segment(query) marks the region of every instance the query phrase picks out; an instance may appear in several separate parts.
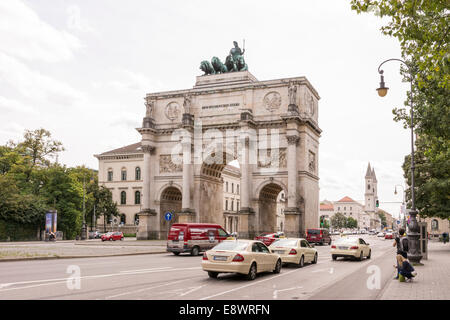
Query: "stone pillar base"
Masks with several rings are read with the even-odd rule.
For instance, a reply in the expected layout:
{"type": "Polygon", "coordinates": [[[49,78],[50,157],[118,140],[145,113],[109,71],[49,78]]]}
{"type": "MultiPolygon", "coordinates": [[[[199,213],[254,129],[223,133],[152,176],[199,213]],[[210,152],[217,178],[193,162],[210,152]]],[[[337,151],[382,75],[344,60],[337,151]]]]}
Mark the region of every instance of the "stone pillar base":
{"type": "Polygon", "coordinates": [[[286,237],[299,237],[303,238],[306,236],[301,222],[302,214],[300,209],[296,207],[289,207],[284,210],[285,218],[285,224],[284,230],[286,237]]]}
{"type": "Polygon", "coordinates": [[[160,234],[158,229],[159,225],[157,221],[157,215],[155,209],[143,209],[139,214],[139,222],[138,231],[136,236],[138,240],[148,240],[159,239],[160,234]]]}

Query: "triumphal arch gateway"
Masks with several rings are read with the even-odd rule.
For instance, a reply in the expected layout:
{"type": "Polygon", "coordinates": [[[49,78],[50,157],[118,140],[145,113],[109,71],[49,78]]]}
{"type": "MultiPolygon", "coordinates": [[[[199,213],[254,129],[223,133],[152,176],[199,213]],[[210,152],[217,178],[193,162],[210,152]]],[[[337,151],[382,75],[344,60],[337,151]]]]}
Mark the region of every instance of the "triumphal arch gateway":
{"type": "Polygon", "coordinates": [[[319,139],[321,131],[318,125],[318,93],[305,77],[298,77],[263,81],[259,81],[248,71],[246,67],[230,72],[211,71],[207,68],[201,68],[206,74],[197,77],[194,87],[190,89],[147,94],[145,98],[146,112],[141,128],[136,128],[142,137],[141,147],[144,154],[143,171],[142,209],[139,215],[138,239],[162,239],[166,237],[169,224],[176,222],[205,222],[223,224],[224,218],[222,171],[227,164],[233,161],[240,163],[240,207],[238,213],[238,233],[240,238],[252,237],[262,232],[276,231],[276,200],[281,191],[286,195],[285,216],[285,233],[289,236],[303,236],[306,228],[317,227],[319,211],[318,156],[319,139]],[[168,223],[164,217],[167,212],[173,213],[173,219],[168,223]]]}

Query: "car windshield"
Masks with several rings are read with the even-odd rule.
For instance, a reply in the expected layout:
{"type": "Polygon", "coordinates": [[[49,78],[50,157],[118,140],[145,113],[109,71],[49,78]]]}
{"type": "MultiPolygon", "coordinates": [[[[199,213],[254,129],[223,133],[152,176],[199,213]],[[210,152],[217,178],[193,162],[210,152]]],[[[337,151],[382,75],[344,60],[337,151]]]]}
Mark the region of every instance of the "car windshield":
{"type": "Polygon", "coordinates": [[[214,247],[212,250],[223,250],[240,251],[244,250],[248,247],[249,243],[248,241],[223,241],[214,247]]]}
{"type": "Polygon", "coordinates": [[[276,241],[271,245],[275,246],[286,247],[296,247],[297,245],[297,241],[299,240],[293,239],[281,239],[276,241]]]}
{"type": "Polygon", "coordinates": [[[307,230],[308,234],[320,234],[320,230],[314,229],[309,229],[307,230]]]}
{"type": "Polygon", "coordinates": [[[260,237],[264,237],[272,235],[272,233],[263,233],[258,236],[260,237]]]}

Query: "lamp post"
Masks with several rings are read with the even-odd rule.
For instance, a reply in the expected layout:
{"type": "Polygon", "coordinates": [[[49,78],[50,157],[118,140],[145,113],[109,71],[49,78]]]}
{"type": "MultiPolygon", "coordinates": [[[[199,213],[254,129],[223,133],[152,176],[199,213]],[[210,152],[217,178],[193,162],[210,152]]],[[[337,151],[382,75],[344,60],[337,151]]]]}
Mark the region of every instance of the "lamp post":
{"type": "Polygon", "coordinates": [[[389,88],[385,86],[384,77],[383,75],[384,71],[380,69],[383,64],[390,61],[397,61],[403,63],[408,70],[410,77],[410,110],[411,144],[411,208],[409,212],[411,219],[409,226],[409,231],[407,235],[409,247],[408,258],[412,263],[420,263],[422,256],[420,253],[420,245],[419,241],[420,235],[419,231],[419,226],[416,219],[417,213],[415,205],[415,180],[414,173],[415,169],[414,154],[414,121],[413,98],[413,76],[411,68],[403,60],[394,58],[383,61],[378,68],[378,72],[380,75],[380,86],[377,90],[379,96],[382,97],[386,96],[389,88]]]}
{"type": "Polygon", "coordinates": [[[403,193],[401,194],[403,195],[402,200],[402,208],[401,212],[403,216],[403,219],[402,224],[403,228],[406,228],[405,217],[404,207],[405,205],[405,187],[404,189],[403,185],[395,185],[394,194],[397,195],[397,187],[401,187],[403,189],[403,193]]]}

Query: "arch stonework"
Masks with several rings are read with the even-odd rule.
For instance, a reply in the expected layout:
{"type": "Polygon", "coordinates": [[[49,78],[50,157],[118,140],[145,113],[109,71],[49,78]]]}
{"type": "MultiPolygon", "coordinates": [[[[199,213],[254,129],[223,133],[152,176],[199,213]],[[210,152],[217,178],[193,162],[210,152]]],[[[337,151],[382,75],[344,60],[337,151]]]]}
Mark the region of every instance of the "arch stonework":
{"type": "Polygon", "coordinates": [[[260,232],[274,227],[259,222],[273,220],[267,211],[273,211],[273,205],[269,206],[266,198],[260,196],[262,190],[272,184],[285,192],[286,202],[284,229],[289,236],[303,236],[306,228],[317,227],[319,209],[318,164],[318,149],[321,130],[318,126],[318,105],[319,95],[305,77],[260,81],[247,71],[215,75],[198,76],[194,87],[190,89],[147,94],[145,99],[153,104],[152,115],[144,117],[141,128],[136,128],[142,137],[141,144],[145,159],[141,169],[143,185],[138,239],[164,238],[164,231],[160,224],[161,218],[160,198],[167,186],[175,186],[182,193],[181,208],[177,214],[178,222],[207,222],[224,224],[221,172],[229,160],[238,160],[241,172],[240,185],[240,203],[238,233],[241,238],[253,237],[260,232]],[[205,164],[207,160],[221,153],[229,155],[225,162],[205,164]],[[184,113],[176,106],[183,106],[188,95],[191,113],[184,113]],[[267,219],[261,215],[266,214],[267,219]]]}

